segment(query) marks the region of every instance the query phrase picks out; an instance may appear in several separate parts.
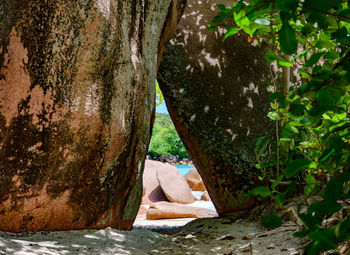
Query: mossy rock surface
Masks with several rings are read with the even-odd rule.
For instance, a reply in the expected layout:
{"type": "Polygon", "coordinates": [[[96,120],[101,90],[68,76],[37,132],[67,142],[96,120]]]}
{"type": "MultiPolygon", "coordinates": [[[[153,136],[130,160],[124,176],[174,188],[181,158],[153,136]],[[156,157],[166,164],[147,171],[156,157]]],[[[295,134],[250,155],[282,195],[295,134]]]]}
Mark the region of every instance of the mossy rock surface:
{"type": "MultiPolygon", "coordinates": [[[[264,79],[270,79],[271,70],[264,57],[267,49],[256,47],[247,41],[247,37],[241,34],[232,37],[223,42],[224,31],[219,30],[214,32],[208,30],[207,26],[215,15],[216,5],[223,1],[195,1],[189,0],[175,36],[168,46],[161,63],[158,80],[166,101],[172,119],[178,132],[203,179],[213,201],[219,213],[223,213],[244,208],[252,204],[243,193],[255,184],[253,177],[255,163],[250,154],[250,147],[257,138],[263,136],[272,136],[273,124],[266,116],[269,110],[269,105],[267,99],[270,93],[264,79]]],[[[226,1],[229,6],[231,1],[226,1]]]]}

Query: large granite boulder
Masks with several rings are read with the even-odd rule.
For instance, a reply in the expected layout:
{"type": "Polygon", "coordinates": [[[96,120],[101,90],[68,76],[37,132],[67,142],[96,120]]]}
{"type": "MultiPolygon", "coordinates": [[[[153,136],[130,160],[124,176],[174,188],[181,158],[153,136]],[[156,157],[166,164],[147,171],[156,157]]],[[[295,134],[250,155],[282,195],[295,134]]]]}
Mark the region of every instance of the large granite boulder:
{"type": "Polygon", "coordinates": [[[248,152],[253,142],[259,137],[272,134],[273,130],[273,124],[266,116],[269,110],[267,99],[271,91],[267,81],[272,80],[270,67],[264,57],[266,49],[253,46],[244,34],[238,34],[228,39],[223,42],[224,31],[220,29],[214,32],[207,29],[214,16],[218,14],[217,4],[224,3],[231,6],[232,1],[226,0],[189,0],[186,8],[174,38],[168,46],[161,63],[158,76],[158,80],[170,114],[175,126],[206,186],[219,214],[248,207],[253,204],[244,195],[245,190],[249,189],[253,183],[252,175],[255,163],[248,152]]]}
{"type": "Polygon", "coordinates": [[[150,204],[155,202],[164,201],[168,201],[168,200],[162,189],[159,184],[158,177],[157,178],[158,169],[163,168],[164,168],[166,172],[170,167],[170,171],[172,170],[172,166],[157,161],[149,160],[145,160],[145,166],[143,174],[143,187],[144,193],[142,197],[142,204],[150,204]]]}
{"type": "Polygon", "coordinates": [[[192,190],[193,191],[206,191],[206,188],[203,181],[196,168],[191,168],[184,176],[184,177],[187,182],[192,190]]]}
{"type": "Polygon", "coordinates": [[[214,211],[209,209],[203,208],[184,205],[176,203],[163,202],[159,202],[150,205],[150,207],[147,211],[146,215],[146,219],[151,220],[162,219],[185,218],[207,218],[216,217],[217,213],[214,211]]]}
{"type": "Polygon", "coordinates": [[[195,202],[195,198],[192,194],[189,186],[185,179],[179,171],[175,166],[168,165],[168,168],[159,168],[157,173],[157,177],[161,188],[166,196],[170,202],[185,204],[189,204],[195,202]]]}
{"type": "Polygon", "coordinates": [[[200,200],[205,201],[210,201],[211,199],[208,192],[206,190],[201,196],[200,200]]]}
{"type": "Polygon", "coordinates": [[[144,160],[148,147],[155,97],[155,79],[158,64],[164,44],[171,37],[184,1],[180,0],[154,0],[142,1],[120,0],[58,0],[42,1],[0,0],[0,9],[0,231],[68,230],[73,229],[113,227],[120,229],[130,229],[137,213],[142,195],[142,176],[144,160]]]}

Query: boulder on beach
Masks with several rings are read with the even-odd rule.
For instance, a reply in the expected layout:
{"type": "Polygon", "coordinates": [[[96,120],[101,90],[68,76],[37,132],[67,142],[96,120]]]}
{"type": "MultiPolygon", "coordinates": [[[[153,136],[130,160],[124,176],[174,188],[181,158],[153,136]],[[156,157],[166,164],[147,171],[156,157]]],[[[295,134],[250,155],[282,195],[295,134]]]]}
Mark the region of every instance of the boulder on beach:
{"type": "Polygon", "coordinates": [[[151,220],[161,219],[182,218],[204,218],[215,217],[218,215],[215,211],[203,208],[190,206],[186,205],[182,205],[177,203],[161,202],[151,204],[149,209],[147,210],[146,219],[151,220]]]}
{"type": "Polygon", "coordinates": [[[184,177],[187,182],[192,190],[193,191],[206,191],[206,188],[203,181],[196,168],[192,168],[186,173],[184,177]]]}
{"type": "Polygon", "coordinates": [[[208,192],[206,190],[201,196],[200,200],[205,201],[210,201],[211,199],[208,192]]]}
{"type": "Polygon", "coordinates": [[[164,163],[175,163],[179,161],[179,159],[175,156],[171,155],[167,156],[162,155],[158,158],[160,159],[158,160],[164,163]]]}
{"type": "Polygon", "coordinates": [[[195,199],[191,192],[191,190],[188,184],[185,179],[176,167],[174,166],[167,165],[167,167],[163,167],[158,169],[157,176],[160,186],[166,196],[170,202],[185,204],[194,203],[195,199]]]}
{"type": "Polygon", "coordinates": [[[157,173],[160,168],[164,168],[166,172],[168,168],[173,167],[168,164],[165,164],[157,161],[149,160],[145,160],[145,166],[143,176],[143,191],[142,204],[150,204],[155,202],[164,201],[168,201],[168,200],[159,184],[158,178],[157,177],[157,173]]]}
{"type": "Polygon", "coordinates": [[[147,207],[146,207],[142,205],[141,205],[137,214],[138,216],[141,215],[145,215],[147,212],[147,207]]]}

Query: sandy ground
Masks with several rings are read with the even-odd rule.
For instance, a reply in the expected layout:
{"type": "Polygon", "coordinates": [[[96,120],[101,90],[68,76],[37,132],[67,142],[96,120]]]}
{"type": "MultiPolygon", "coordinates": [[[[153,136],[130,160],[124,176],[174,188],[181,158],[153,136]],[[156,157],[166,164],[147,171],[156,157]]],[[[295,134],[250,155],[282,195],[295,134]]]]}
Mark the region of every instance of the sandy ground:
{"type": "Polygon", "coordinates": [[[268,255],[281,254],[301,254],[304,241],[293,237],[293,233],[297,230],[297,226],[292,222],[288,222],[278,229],[269,231],[262,228],[259,224],[244,220],[237,221],[227,218],[200,219],[192,221],[194,219],[183,219],[148,221],[141,217],[136,220],[133,231],[121,231],[110,228],[99,230],[67,231],[55,232],[21,233],[10,233],[0,232],[0,254],[21,254],[25,255],[34,254],[136,254],[223,254],[264,254],[268,255]]]}
{"type": "MultiPolygon", "coordinates": [[[[110,228],[95,230],[25,233],[12,233],[0,232],[0,255],[12,255],[51,254],[49,255],[68,254],[76,255],[85,254],[96,254],[100,255],[119,254],[162,254],[181,255],[188,254],[192,255],[205,254],[231,255],[235,254],[250,255],[270,255],[287,254],[291,255],[302,254],[302,248],[307,240],[292,237],[298,229],[296,224],[290,221],[286,222],[279,228],[272,230],[265,230],[261,224],[262,216],[274,212],[274,207],[262,205],[249,212],[225,218],[193,219],[194,218],[158,220],[146,220],[145,215],[138,216],[136,220],[132,231],[121,231],[110,228]]],[[[190,206],[197,206],[210,209],[215,209],[211,202],[197,201],[190,206]]]]}

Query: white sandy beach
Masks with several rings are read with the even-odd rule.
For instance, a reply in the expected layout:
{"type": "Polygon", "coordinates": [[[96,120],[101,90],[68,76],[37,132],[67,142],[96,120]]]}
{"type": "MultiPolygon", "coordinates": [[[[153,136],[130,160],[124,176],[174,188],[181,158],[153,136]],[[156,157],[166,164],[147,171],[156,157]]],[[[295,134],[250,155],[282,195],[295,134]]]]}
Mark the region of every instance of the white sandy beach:
{"type": "Polygon", "coordinates": [[[0,232],[0,254],[14,254],[18,255],[47,254],[53,255],[64,254],[135,254],[219,254],[264,254],[268,255],[281,254],[300,254],[303,241],[292,237],[297,228],[294,223],[288,222],[278,229],[268,231],[255,223],[243,220],[234,222],[228,219],[211,218],[213,219],[197,219],[180,228],[173,228],[177,225],[182,225],[192,219],[148,221],[139,218],[135,224],[135,228],[131,231],[121,231],[110,228],[99,230],[65,231],[57,232],[21,233],[8,233],[0,232]],[[158,228],[158,232],[149,230],[158,228]]]}

